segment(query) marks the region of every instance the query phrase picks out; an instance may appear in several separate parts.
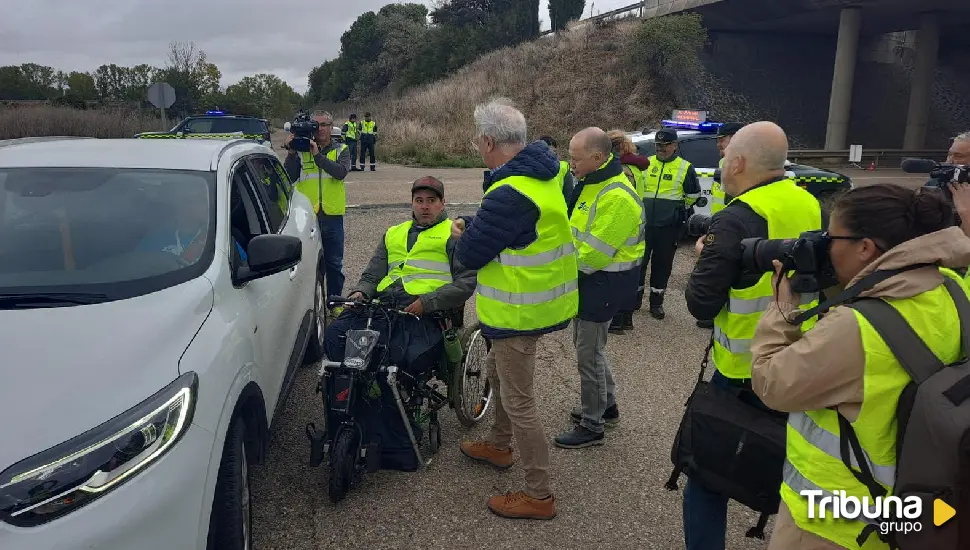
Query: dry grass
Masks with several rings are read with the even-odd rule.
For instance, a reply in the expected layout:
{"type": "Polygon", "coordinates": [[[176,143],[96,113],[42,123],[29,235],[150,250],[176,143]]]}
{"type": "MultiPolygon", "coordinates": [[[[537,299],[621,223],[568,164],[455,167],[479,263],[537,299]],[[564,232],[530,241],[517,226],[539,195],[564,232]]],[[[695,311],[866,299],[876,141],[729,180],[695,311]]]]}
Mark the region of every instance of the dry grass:
{"type": "Polygon", "coordinates": [[[151,130],[161,130],[159,119],[141,116],[135,111],[118,109],[110,110],[80,110],[64,107],[42,105],[4,108],[0,108],[0,139],[10,139],[39,136],[79,136],[103,138],[128,138],[139,132],[151,130]]]}
{"type": "Polygon", "coordinates": [[[652,100],[651,83],[640,79],[630,65],[627,51],[637,23],[623,22],[599,28],[591,26],[574,30],[494,52],[465,67],[447,80],[409,91],[401,98],[380,97],[354,105],[344,104],[334,106],[333,111],[339,123],[351,112],[372,111],[379,125],[378,153],[387,161],[436,166],[480,166],[481,161],[470,143],[474,133],[473,112],[475,105],[495,96],[508,97],[526,114],[531,138],[546,134],[553,135],[564,149],[573,134],[588,126],[636,130],[657,122],[669,113],[670,105],[661,105],[652,100]]]}

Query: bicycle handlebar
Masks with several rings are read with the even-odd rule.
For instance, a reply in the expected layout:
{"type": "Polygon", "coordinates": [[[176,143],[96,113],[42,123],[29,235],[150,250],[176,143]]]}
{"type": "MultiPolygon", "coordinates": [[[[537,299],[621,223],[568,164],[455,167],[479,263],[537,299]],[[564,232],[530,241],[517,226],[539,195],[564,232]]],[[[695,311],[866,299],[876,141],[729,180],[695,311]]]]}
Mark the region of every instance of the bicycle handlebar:
{"type": "Polygon", "coordinates": [[[327,301],[328,306],[332,307],[336,305],[344,305],[352,307],[363,307],[377,310],[420,318],[418,315],[398,309],[390,307],[382,303],[378,298],[370,299],[362,299],[354,300],[340,296],[330,296],[327,301]]]}

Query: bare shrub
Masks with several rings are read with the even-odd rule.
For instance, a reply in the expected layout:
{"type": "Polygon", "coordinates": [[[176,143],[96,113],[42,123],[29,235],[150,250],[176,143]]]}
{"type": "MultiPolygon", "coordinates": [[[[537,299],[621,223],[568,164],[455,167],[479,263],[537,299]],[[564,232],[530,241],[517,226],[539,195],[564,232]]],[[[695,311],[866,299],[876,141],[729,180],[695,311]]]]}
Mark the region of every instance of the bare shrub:
{"type": "Polygon", "coordinates": [[[136,111],[124,109],[79,110],[66,107],[47,106],[0,107],[0,139],[10,139],[40,136],[78,136],[102,138],[129,138],[142,131],[161,130],[159,119],[142,116],[136,111]]]}

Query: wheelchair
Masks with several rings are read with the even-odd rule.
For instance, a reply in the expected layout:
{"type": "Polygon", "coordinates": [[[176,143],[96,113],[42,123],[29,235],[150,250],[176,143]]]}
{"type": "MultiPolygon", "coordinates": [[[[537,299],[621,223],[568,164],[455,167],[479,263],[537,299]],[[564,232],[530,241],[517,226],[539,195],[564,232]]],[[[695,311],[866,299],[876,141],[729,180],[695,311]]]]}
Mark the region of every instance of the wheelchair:
{"type": "Polygon", "coordinates": [[[435,366],[413,374],[391,363],[380,332],[371,328],[376,315],[388,319],[388,330],[392,330],[391,315],[414,315],[384,305],[377,299],[350,300],[342,297],[330,297],[328,307],[346,305],[367,312],[366,328],[348,330],[346,334],[345,355],[343,362],[323,360],[316,390],[322,397],[325,410],[322,429],[311,423],[305,428],[310,444],[310,465],[318,468],[326,461],[329,470],[328,493],[331,501],[339,503],[361,480],[364,473],[380,469],[381,449],[371,436],[372,427],[366,420],[367,412],[382,403],[383,391],[389,391],[406,432],[419,469],[428,465],[441,446],[441,431],[438,414],[445,406],[454,409],[461,426],[468,428],[474,426],[486,415],[493,398],[493,391],[484,372],[485,358],[491,346],[477,324],[464,328],[464,309],[432,314],[442,331],[444,352],[435,366]]]}

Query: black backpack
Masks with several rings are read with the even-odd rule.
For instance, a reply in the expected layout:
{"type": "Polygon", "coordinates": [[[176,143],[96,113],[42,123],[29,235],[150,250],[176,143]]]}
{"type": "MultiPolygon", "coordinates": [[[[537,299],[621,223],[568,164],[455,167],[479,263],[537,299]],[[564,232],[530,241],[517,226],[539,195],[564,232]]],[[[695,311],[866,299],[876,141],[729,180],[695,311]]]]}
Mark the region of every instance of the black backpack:
{"type": "MultiPolygon", "coordinates": [[[[950,550],[970,548],[970,359],[970,303],[961,285],[949,277],[944,276],[944,283],[959,312],[963,358],[951,365],[944,365],[928,347],[897,310],[882,300],[874,298],[863,298],[847,305],[860,313],[871,323],[912,379],[901,395],[897,407],[897,457],[896,476],[892,494],[905,501],[907,497],[918,496],[922,502],[922,516],[917,520],[922,524],[919,531],[882,535],[874,525],[868,525],[857,538],[860,546],[874,533],[892,547],[902,550],[950,550]],[[937,528],[934,524],[934,511],[936,498],[957,510],[957,515],[937,528]]],[[[853,468],[850,454],[862,456],[861,446],[848,420],[839,414],[842,461],[857,479],[868,487],[873,497],[887,496],[884,488],[876,482],[864,459],[858,461],[859,469],[853,468]]]]}

